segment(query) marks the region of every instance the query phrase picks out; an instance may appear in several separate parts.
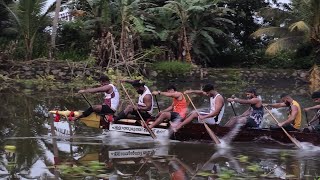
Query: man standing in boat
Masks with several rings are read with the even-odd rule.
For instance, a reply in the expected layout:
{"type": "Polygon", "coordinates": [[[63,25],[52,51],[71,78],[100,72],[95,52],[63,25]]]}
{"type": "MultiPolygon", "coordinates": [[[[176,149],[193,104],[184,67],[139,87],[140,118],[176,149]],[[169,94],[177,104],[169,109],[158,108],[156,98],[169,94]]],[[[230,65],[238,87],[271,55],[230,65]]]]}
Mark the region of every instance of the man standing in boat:
{"type": "Polygon", "coordinates": [[[169,107],[158,113],[157,118],[149,127],[152,128],[156,126],[162,122],[163,120],[167,119],[173,122],[179,122],[184,118],[185,118],[187,110],[187,103],[183,93],[177,91],[175,86],[171,85],[167,88],[167,92],[155,91],[152,92],[153,95],[162,95],[167,97],[171,97],[173,100],[173,102],[169,107]]]}
{"type": "MultiPolygon", "coordinates": [[[[317,110],[316,114],[313,118],[308,124],[308,128],[306,128],[305,127],[304,132],[309,130],[309,133],[311,130],[311,132],[313,131],[320,132],[320,104],[310,107],[304,108],[304,110],[306,113],[311,110],[317,110]],[[319,120],[319,124],[315,126],[310,125],[315,121],[318,120],[319,120]]],[[[311,99],[312,98],[314,102],[319,103],[320,103],[320,91],[316,92],[315,92],[311,95],[311,99]]]]}
{"type": "Polygon", "coordinates": [[[219,124],[223,116],[225,107],[224,100],[224,98],[215,90],[213,85],[211,84],[207,84],[201,89],[203,90],[188,90],[184,92],[185,94],[196,93],[194,94],[209,96],[210,98],[210,112],[205,114],[200,113],[200,115],[195,111],[189,114],[187,118],[183,121],[177,125],[173,124],[172,126],[174,131],[177,131],[185,125],[189,123],[195,118],[198,118],[201,123],[203,119],[207,124],[219,124]]]}
{"type": "Polygon", "coordinates": [[[115,121],[127,118],[128,115],[132,115],[135,116],[136,119],[140,119],[138,112],[138,110],[140,114],[144,120],[148,119],[151,117],[153,109],[153,97],[151,92],[147,86],[146,87],[145,83],[140,80],[122,80],[122,82],[130,83],[135,89],[136,91],[139,95],[138,102],[136,105],[137,106],[129,105],[124,109],[126,110],[121,111],[115,119],[115,121]]]}
{"type": "Polygon", "coordinates": [[[117,89],[114,85],[110,83],[110,80],[108,76],[102,75],[99,79],[101,86],[96,88],[92,88],[80,90],[79,89],[78,93],[104,93],[104,100],[102,104],[103,105],[94,105],[86,110],[79,116],[74,119],[80,119],[80,118],[89,116],[92,112],[100,113],[101,114],[114,114],[116,111],[118,107],[119,103],[119,93],[117,89]]]}
{"type": "Polygon", "coordinates": [[[227,127],[233,127],[238,123],[244,125],[245,125],[245,127],[255,128],[259,128],[260,124],[262,121],[264,113],[262,102],[262,101],[258,96],[255,89],[253,88],[249,88],[251,89],[246,90],[246,95],[248,99],[241,99],[233,97],[232,98],[228,98],[227,101],[231,103],[234,102],[242,104],[248,104],[250,105],[249,109],[245,111],[242,115],[233,117],[224,125],[227,127]]]}
{"type": "Polygon", "coordinates": [[[285,93],[280,96],[282,102],[281,103],[267,104],[265,105],[275,108],[288,107],[288,118],[284,121],[280,123],[276,124],[278,125],[278,127],[274,127],[272,126],[269,128],[278,130],[281,127],[288,131],[296,131],[300,128],[302,116],[301,113],[301,109],[299,103],[292,98],[289,94],[288,94],[285,93]]]}

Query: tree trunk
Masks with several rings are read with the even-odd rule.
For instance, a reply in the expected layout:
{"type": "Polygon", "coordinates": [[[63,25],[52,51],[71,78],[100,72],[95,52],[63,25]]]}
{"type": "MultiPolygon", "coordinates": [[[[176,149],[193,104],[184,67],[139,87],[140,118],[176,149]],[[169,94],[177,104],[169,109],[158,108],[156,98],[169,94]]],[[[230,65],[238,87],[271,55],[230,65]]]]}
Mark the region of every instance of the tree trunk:
{"type": "Polygon", "coordinates": [[[52,29],[51,40],[51,44],[49,54],[49,58],[52,59],[54,55],[56,43],[56,39],[57,31],[58,26],[59,14],[61,7],[61,0],[57,0],[56,3],[55,11],[55,15],[53,20],[52,29]]]}
{"type": "Polygon", "coordinates": [[[186,30],[184,26],[183,30],[183,34],[184,38],[183,36],[184,42],[183,41],[184,45],[184,48],[186,52],[185,56],[186,62],[191,63],[192,58],[191,60],[190,48],[188,40],[186,30]]]}
{"type": "Polygon", "coordinates": [[[25,57],[27,61],[30,60],[31,60],[32,56],[32,54],[31,41],[29,37],[25,37],[25,41],[24,39],[26,48],[26,53],[25,57]]]}

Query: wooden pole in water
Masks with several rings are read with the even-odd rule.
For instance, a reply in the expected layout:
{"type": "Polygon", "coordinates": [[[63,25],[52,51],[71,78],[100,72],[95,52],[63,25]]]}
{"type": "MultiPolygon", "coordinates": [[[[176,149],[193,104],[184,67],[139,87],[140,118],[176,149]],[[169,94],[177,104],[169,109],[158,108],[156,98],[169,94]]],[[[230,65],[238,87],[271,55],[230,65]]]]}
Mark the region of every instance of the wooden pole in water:
{"type": "MultiPolygon", "coordinates": [[[[288,137],[298,148],[302,149],[302,145],[295,139],[289,134],[288,133],[282,126],[281,128],[288,137]]],[[[264,107],[275,121],[277,122],[275,123],[279,123],[279,122],[273,115],[267,107],[264,107]]]]}
{"type": "MultiPolygon", "coordinates": [[[[217,137],[214,133],[208,126],[204,120],[202,120],[203,123],[209,135],[216,144],[220,144],[221,143],[217,137]]],[[[195,106],[192,101],[188,94],[186,94],[186,95],[193,107],[196,112],[197,112],[198,116],[200,116],[200,114],[195,106]]]]}
{"type": "MultiPolygon", "coordinates": [[[[140,121],[141,125],[145,127],[150,134],[153,139],[154,139],[158,138],[156,136],[146,123],[140,113],[138,109],[137,112],[139,116],[141,119],[140,121]]],[[[132,105],[135,109],[137,109],[135,104],[134,104],[127,91],[123,84],[124,83],[120,83],[125,93],[129,99],[132,105]]]]}

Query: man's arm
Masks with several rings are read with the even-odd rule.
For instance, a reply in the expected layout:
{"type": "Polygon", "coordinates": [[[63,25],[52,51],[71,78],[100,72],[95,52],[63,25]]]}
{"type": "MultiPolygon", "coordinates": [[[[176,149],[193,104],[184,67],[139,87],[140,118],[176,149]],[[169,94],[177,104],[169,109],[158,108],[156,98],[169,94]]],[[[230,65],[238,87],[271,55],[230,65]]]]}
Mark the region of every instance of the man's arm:
{"type": "Polygon", "coordinates": [[[157,91],[153,91],[152,94],[155,95],[163,95],[167,97],[177,98],[178,99],[182,94],[183,93],[177,92],[165,92],[157,91]]]}
{"type": "Polygon", "coordinates": [[[233,101],[241,104],[255,104],[259,103],[260,100],[258,98],[254,98],[246,100],[247,99],[232,98],[228,98],[228,101],[231,102],[233,101]]]}
{"type": "Polygon", "coordinates": [[[164,112],[169,112],[173,110],[173,104],[171,105],[165,109],[161,111],[164,112]]]}
{"type": "Polygon", "coordinates": [[[78,93],[90,93],[103,92],[107,92],[111,90],[113,88],[109,85],[105,85],[105,86],[94,88],[90,88],[82,90],[79,90],[78,93]]]}
{"type": "Polygon", "coordinates": [[[137,80],[120,80],[120,82],[132,83],[136,81],[137,80]]]}
{"type": "Polygon", "coordinates": [[[315,109],[320,109],[320,105],[315,105],[317,106],[307,107],[309,108],[304,108],[304,111],[307,111],[315,109]]]}
{"type": "Polygon", "coordinates": [[[308,124],[309,125],[311,125],[314,121],[319,120],[319,116],[318,118],[317,113],[308,124]]]}
{"type": "Polygon", "coordinates": [[[272,104],[265,104],[265,106],[269,106],[275,108],[286,107],[288,106],[284,103],[276,103],[272,104]]]}
{"type": "Polygon", "coordinates": [[[224,100],[222,96],[218,96],[216,100],[215,101],[215,111],[212,112],[206,115],[202,116],[202,118],[200,119],[204,119],[212,117],[219,115],[219,114],[221,110],[224,105],[224,100]]]}
{"type": "Polygon", "coordinates": [[[143,103],[147,106],[139,106],[138,104],[138,109],[143,111],[147,111],[151,110],[152,106],[152,96],[149,94],[148,94],[144,96],[143,101],[143,103]]]}
{"type": "Polygon", "coordinates": [[[288,119],[283,122],[279,123],[278,125],[281,127],[290,123],[295,120],[296,117],[298,113],[298,107],[294,105],[291,107],[291,112],[288,118],[288,119]]]}
{"type": "Polygon", "coordinates": [[[206,93],[204,91],[200,90],[187,90],[183,93],[186,94],[191,94],[192,93],[202,95],[206,95],[206,93]]]}

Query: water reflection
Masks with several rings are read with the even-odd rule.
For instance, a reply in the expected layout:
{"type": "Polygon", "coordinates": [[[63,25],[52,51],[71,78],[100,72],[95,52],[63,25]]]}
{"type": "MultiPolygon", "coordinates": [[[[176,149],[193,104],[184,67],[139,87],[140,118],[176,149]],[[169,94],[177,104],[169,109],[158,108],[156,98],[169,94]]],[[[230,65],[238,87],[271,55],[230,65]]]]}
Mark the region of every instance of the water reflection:
{"type": "MultiPolygon", "coordinates": [[[[48,143],[38,147],[44,152],[41,158],[40,157],[34,158],[29,168],[22,166],[26,163],[19,162],[17,159],[20,153],[26,153],[20,148],[26,148],[17,146],[15,150],[7,149],[2,153],[1,168],[1,177],[9,179],[20,178],[24,177],[45,179],[48,178],[54,178],[71,179],[88,177],[118,179],[128,178],[131,179],[214,179],[221,178],[232,179],[237,177],[248,178],[258,178],[305,179],[312,179],[317,178],[317,171],[320,163],[317,159],[320,153],[314,153],[308,156],[299,154],[301,152],[290,149],[286,146],[257,145],[250,143],[233,143],[231,149],[216,149],[210,144],[171,142],[169,146],[160,146],[154,143],[146,143],[142,145],[138,143],[129,144],[130,148],[122,148],[121,146],[109,145],[102,142],[94,145],[83,143],[75,146],[72,154],[68,149],[62,146],[73,146],[65,141],[57,141],[57,146],[48,143]],[[54,148],[58,148],[59,156],[53,155],[54,148]]],[[[31,140],[16,140],[16,145],[25,141],[27,145],[31,140]]],[[[48,141],[40,138],[36,141],[48,141]]],[[[32,149],[32,144],[29,145],[28,150],[32,149]]]]}

